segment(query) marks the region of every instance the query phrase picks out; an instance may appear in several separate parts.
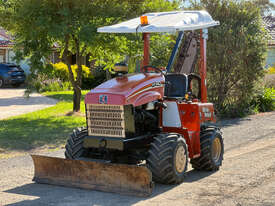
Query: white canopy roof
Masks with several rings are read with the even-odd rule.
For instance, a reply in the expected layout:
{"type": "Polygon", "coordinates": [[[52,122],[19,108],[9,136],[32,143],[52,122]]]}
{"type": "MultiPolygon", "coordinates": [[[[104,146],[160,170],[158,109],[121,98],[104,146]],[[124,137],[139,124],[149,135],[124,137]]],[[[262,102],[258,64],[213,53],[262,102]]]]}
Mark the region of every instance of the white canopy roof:
{"type": "Polygon", "coordinates": [[[140,17],[135,18],[115,25],[102,27],[98,28],[97,32],[114,33],[130,33],[143,32],[141,33],[149,32],[147,33],[156,32],[171,32],[191,30],[203,29],[214,26],[219,25],[219,21],[214,21],[207,11],[172,11],[168,12],[148,13],[143,15],[148,17],[148,26],[141,26],[140,17]]]}

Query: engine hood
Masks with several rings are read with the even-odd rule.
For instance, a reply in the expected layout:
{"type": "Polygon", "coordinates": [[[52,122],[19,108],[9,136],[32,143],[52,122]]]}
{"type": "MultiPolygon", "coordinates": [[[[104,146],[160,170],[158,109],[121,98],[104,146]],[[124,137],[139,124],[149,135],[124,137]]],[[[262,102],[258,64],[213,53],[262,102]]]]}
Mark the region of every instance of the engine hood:
{"type": "Polygon", "coordinates": [[[138,106],[155,100],[163,98],[164,88],[164,84],[165,80],[163,75],[158,73],[140,73],[138,74],[130,74],[119,77],[114,78],[103,83],[97,87],[93,89],[86,95],[85,100],[85,104],[101,104],[122,105],[133,104],[134,106],[138,106]]]}

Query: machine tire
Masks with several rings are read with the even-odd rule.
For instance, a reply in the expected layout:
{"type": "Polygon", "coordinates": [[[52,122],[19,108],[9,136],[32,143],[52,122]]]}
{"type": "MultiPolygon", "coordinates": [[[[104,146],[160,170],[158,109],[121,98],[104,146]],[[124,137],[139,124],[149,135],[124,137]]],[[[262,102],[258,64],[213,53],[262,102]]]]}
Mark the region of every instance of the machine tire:
{"type": "Polygon", "coordinates": [[[1,89],[4,85],[4,81],[0,76],[0,87],[1,89]]]}
{"type": "Polygon", "coordinates": [[[13,89],[14,88],[17,88],[21,86],[23,84],[21,83],[15,83],[17,84],[12,84],[13,89]]]}
{"type": "Polygon", "coordinates": [[[207,127],[201,131],[200,137],[200,141],[201,155],[200,157],[193,159],[191,159],[190,163],[194,169],[198,170],[215,171],[219,169],[219,168],[222,164],[224,151],[224,147],[223,140],[221,132],[218,128],[212,127],[207,127]]]}
{"type": "Polygon", "coordinates": [[[65,147],[65,157],[68,159],[77,159],[81,157],[85,157],[86,152],[87,154],[87,148],[86,150],[83,146],[83,142],[84,138],[88,135],[87,129],[83,127],[75,129],[74,128],[73,132],[70,137],[67,141],[67,143],[65,147]]]}
{"type": "Polygon", "coordinates": [[[149,151],[149,155],[147,159],[147,167],[151,170],[154,181],[165,184],[177,184],[183,182],[184,177],[187,170],[188,160],[188,148],[186,144],[185,140],[181,135],[174,133],[162,133],[157,135],[152,143],[149,151]],[[180,160],[177,161],[178,152],[180,160]],[[180,167],[180,170],[177,168],[180,167]]]}

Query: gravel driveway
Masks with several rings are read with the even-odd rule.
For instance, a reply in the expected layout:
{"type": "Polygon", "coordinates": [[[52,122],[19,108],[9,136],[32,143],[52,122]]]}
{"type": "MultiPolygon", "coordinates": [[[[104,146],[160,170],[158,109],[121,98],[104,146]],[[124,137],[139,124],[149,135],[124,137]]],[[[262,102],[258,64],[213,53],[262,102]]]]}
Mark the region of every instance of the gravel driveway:
{"type": "MultiPolygon", "coordinates": [[[[164,205],[179,206],[186,205],[190,206],[194,205],[211,206],[215,205],[234,206],[259,205],[271,206],[275,204],[275,112],[262,114],[243,119],[236,119],[223,121],[219,123],[223,129],[225,144],[225,153],[223,165],[218,172],[200,172],[192,170],[190,167],[185,180],[181,185],[169,185],[171,186],[157,184],[152,196],[148,198],[141,198],[101,192],[36,184],[32,182],[33,170],[32,162],[30,156],[24,156],[13,158],[0,160],[0,205],[25,206],[44,206],[48,205],[61,206],[73,206],[96,205],[112,206],[117,205],[164,205]]],[[[63,156],[63,150],[45,154],[55,156],[63,156]]]]}
{"type": "Polygon", "coordinates": [[[37,93],[31,94],[29,98],[25,98],[24,95],[23,97],[25,89],[0,89],[0,119],[4,119],[13,116],[31,112],[53,106],[57,103],[57,101],[53,99],[45,97],[37,93]]]}

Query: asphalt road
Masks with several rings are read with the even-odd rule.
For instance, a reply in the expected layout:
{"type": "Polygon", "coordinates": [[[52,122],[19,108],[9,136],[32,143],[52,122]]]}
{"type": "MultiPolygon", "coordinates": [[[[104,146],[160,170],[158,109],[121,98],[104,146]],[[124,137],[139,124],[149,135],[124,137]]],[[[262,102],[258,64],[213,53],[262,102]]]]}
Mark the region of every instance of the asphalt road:
{"type": "Polygon", "coordinates": [[[57,100],[45,97],[39,94],[35,93],[31,94],[29,98],[24,98],[24,93],[25,89],[19,89],[1,88],[0,91],[0,119],[4,119],[9,117],[14,116],[39,110],[52,106],[54,106],[57,102],[57,100]]]}
{"type": "MultiPolygon", "coordinates": [[[[32,160],[28,155],[24,156],[0,160],[0,205],[25,206],[44,206],[48,205],[61,206],[108,205],[189,205],[200,205],[204,206],[221,205],[227,206],[256,205],[263,205],[268,206],[275,205],[275,112],[251,116],[244,119],[234,119],[221,122],[225,144],[225,153],[223,165],[220,170],[214,173],[210,172],[199,172],[192,170],[190,166],[185,180],[182,184],[170,186],[157,184],[152,196],[148,198],[141,198],[102,192],[77,189],[46,185],[40,185],[32,182],[33,170],[32,160]]],[[[63,151],[61,150],[45,154],[55,156],[63,156],[63,151]]]]}

